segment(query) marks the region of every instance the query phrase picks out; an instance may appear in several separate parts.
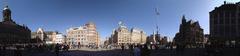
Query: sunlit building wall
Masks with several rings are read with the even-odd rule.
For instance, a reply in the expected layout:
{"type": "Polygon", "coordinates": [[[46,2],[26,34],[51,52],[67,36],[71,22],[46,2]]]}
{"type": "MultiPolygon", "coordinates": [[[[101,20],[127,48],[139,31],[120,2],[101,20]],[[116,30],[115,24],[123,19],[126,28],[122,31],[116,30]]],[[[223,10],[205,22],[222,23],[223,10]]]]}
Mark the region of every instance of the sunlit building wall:
{"type": "Polygon", "coordinates": [[[82,46],[90,45],[94,45],[98,46],[100,41],[100,37],[98,32],[96,30],[96,25],[92,22],[90,22],[84,25],[85,26],[76,27],[72,27],[68,29],[67,30],[67,40],[66,41],[68,42],[65,42],[71,46],[77,45],[77,46],[81,45],[82,46]]]}

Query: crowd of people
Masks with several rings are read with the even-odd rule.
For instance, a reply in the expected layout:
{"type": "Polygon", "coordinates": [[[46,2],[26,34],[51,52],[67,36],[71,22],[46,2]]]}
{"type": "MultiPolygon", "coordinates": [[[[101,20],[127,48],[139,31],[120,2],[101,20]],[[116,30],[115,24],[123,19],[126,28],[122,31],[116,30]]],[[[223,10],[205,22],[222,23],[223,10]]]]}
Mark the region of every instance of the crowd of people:
{"type": "Polygon", "coordinates": [[[96,45],[72,45],[71,44],[70,49],[74,49],[87,48],[94,49],[98,49],[98,46],[96,45]]]}
{"type": "Polygon", "coordinates": [[[59,51],[68,51],[69,47],[68,45],[58,44],[47,45],[41,44],[28,44],[26,45],[0,45],[0,56],[5,56],[6,55],[13,54],[13,56],[23,56],[22,53],[25,52],[31,53],[38,52],[50,51],[54,51],[55,53],[59,53],[59,51]]]}
{"type": "Polygon", "coordinates": [[[150,52],[151,54],[150,50],[147,45],[130,45],[126,46],[128,47],[127,49],[125,45],[121,45],[121,49],[122,51],[126,50],[130,50],[132,52],[133,56],[150,56],[150,52]]]}
{"type": "MultiPolygon", "coordinates": [[[[26,51],[31,53],[32,52],[39,52],[50,51],[54,52],[57,56],[59,56],[59,53],[62,51],[67,51],[71,48],[70,47],[69,45],[59,44],[46,45],[40,44],[34,44],[30,45],[14,45],[12,46],[0,45],[0,52],[1,50],[0,56],[4,56],[4,53],[7,53],[3,51],[5,50],[9,50],[9,47],[13,47],[13,50],[12,48],[14,55],[15,56],[22,56],[22,52],[21,52],[23,48],[26,51]]],[[[132,55],[135,56],[148,56],[150,55],[152,51],[150,50],[156,50],[160,49],[159,47],[155,45],[151,45],[143,44],[142,45],[138,44],[130,44],[126,45],[112,45],[100,46],[95,49],[102,48],[106,48],[106,49],[110,48],[115,49],[119,49],[123,51],[123,52],[126,51],[131,51],[132,55]]],[[[213,45],[207,44],[204,46],[206,47],[201,49],[205,49],[207,50],[203,52],[206,52],[208,55],[215,54],[213,55],[217,54],[221,54],[221,49],[226,48],[239,48],[239,45],[217,45],[211,44],[213,45]]],[[[176,49],[173,50],[176,50],[177,54],[181,54],[186,49],[185,46],[181,45],[177,45],[176,49]]],[[[91,46],[87,46],[85,47],[92,48],[91,46]]],[[[170,49],[172,50],[172,46],[170,49]]]]}

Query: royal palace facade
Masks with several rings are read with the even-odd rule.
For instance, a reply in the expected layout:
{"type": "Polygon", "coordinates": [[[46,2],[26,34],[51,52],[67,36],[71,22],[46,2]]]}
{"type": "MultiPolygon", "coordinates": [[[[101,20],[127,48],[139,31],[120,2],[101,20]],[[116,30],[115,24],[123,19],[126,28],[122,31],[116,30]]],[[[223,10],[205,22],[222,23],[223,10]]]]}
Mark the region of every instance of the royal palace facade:
{"type": "Polygon", "coordinates": [[[210,22],[210,41],[215,44],[224,44],[229,43],[234,44],[238,42],[239,44],[240,42],[240,2],[236,3],[227,3],[225,0],[224,4],[218,7],[215,7],[215,9],[209,12],[210,20],[209,18],[210,22]]]}
{"type": "Polygon", "coordinates": [[[18,44],[29,43],[31,38],[31,31],[27,26],[23,25],[16,24],[14,20],[13,22],[11,15],[11,11],[9,7],[7,6],[6,5],[3,9],[2,15],[3,13],[3,19],[1,23],[0,21],[0,30],[1,28],[0,33],[0,44],[18,44]]]}

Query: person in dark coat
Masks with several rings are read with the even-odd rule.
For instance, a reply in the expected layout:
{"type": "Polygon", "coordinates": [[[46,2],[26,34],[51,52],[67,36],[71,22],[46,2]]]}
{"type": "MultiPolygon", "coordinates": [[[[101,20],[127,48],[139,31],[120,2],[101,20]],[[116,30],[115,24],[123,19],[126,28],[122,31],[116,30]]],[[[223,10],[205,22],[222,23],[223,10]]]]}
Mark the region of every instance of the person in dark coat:
{"type": "Polygon", "coordinates": [[[150,56],[150,52],[151,53],[146,44],[141,48],[142,52],[141,50],[141,56],[150,56]]]}
{"type": "Polygon", "coordinates": [[[22,56],[22,54],[20,50],[20,46],[16,46],[15,55],[13,56],[22,56]]]}
{"type": "Polygon", "coordinates": [[[121,46],[122,52],[124,49],[124,45],[121,46]]]}
{"type": "Polygon", "coordinates": [[[59,53],[60,45],[57,43],[55,47],[55,50],[56,56],[59,56],[59,53]]]}

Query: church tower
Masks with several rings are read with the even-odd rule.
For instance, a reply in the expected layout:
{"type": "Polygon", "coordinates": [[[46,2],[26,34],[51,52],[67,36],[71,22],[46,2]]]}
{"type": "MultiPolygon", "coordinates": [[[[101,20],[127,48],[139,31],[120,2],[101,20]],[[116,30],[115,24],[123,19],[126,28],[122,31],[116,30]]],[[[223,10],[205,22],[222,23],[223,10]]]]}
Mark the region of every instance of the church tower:
{"type": "Polygon", "coordinates": [[[186,23],[186,19],[184,14],[182,17],[182,24],[185,24],[186,23]]]}

